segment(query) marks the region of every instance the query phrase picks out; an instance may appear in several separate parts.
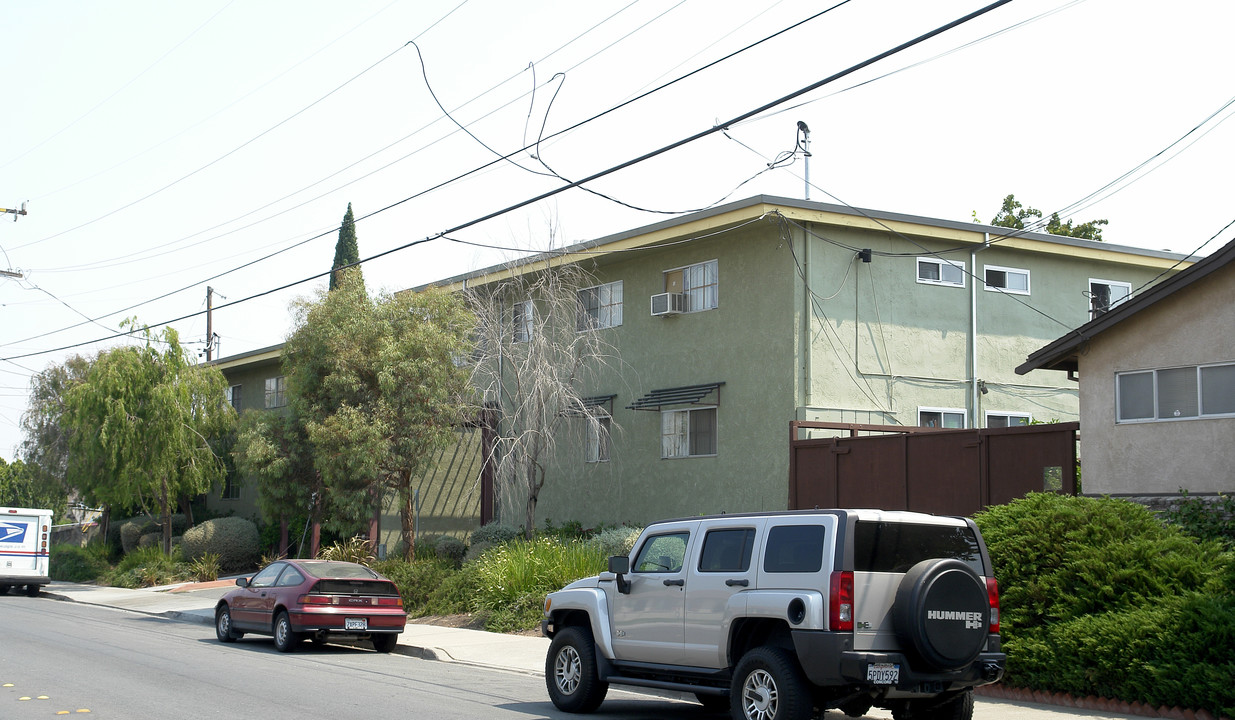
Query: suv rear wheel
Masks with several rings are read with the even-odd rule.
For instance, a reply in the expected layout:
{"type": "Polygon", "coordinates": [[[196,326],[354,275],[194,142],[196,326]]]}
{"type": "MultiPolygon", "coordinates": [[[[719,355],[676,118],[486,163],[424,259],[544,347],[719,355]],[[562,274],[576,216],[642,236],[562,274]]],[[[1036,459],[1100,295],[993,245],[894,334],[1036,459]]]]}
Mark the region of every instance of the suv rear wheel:
{"type": "Polygon", "coordinates": [[[594,640],[588,630],[575,626],[562,629],[557,633],[552,642],[547,656],[545,673],[547,690],[554,705],[562,711],[576,713],[592,712],[598,708],[607,693],[608,684],[600,680],[597,672],[594,640]]]}
{"type": "Polygon", "coordinates": [[[807,720],[812,716],[813,704],[807,682],[795,659],[786,650],[775,647],[757,647],[745,654],[737,665],[731,695],[732,713],[734,718],[745,720],[807,720]]]}

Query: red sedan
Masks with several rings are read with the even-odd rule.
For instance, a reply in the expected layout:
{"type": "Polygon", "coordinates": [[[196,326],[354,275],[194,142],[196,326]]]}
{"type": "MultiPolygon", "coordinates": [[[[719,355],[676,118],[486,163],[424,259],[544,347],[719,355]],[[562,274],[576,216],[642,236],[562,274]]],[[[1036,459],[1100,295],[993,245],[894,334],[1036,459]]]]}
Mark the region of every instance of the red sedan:
{"type": "Polygon", "coordinates": [[[220,599],[214,612],[217,638],[223,642],[234,642],[248,632],[273,636],[275,647],[282,652],[291,652],[305,638],[324,643],[329,639],[370,640],[377,651],[387,653],[393,651],[407,618],[397,586],[391,580],[364,566],[350,562],[299,559],[275,561],[250,578],[237,578],[237,587],[220,599]]]}

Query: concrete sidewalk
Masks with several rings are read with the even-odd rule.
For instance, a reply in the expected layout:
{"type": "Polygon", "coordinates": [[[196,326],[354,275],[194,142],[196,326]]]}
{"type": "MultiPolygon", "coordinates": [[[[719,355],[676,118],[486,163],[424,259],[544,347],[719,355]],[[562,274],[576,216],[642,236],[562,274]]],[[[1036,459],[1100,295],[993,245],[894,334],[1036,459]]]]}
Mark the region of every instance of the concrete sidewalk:
{"type": "MultiPolygon", "coordinates": [[[[400,635],[394,652],[424,659],[464,663],[541,676],[550,641],[545,637],[509,635],[475,630],[418,624],[412,619],[400,635]]],[[[214,606],[218,599],[235,586],[233,578],[207,583],[193,583],[137,590],[54,581],[42,589],[45,595],[74,602],[108,607],[214,627],[214,606]]]]}

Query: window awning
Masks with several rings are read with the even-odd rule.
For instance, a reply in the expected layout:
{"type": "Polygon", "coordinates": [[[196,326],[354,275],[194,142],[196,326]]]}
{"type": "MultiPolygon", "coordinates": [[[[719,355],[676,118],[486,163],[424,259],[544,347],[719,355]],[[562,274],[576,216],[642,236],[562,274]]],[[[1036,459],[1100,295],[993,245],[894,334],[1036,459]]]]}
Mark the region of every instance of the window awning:
{"type": "Polygon", "coordinates": [[[627,409],[640,410],[652,410],[659,411],[663,406],[671,405],[696,404],[715,391],[719,402],[719,388],[725,384],[723,381],[703,384],[654,390],[634,401],[627,409]]]}
{"type": "Polygon", "coordinates": [[[586,417],[591,415],[600,410],[611,416],[613,408],[613,401],[616,397],[616,393],[607,395],[602,395],[586,397],[580,399],[580,404],[570,408],[564,414],[571,416],[586,417]]]}

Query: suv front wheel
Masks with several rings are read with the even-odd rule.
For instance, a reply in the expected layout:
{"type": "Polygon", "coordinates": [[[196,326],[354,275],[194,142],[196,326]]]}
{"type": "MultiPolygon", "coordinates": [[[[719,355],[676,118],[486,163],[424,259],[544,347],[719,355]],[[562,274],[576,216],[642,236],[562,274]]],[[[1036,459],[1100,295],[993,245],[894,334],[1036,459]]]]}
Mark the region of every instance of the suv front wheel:
{"type": "Polygon", "coordinates": [[[573,626],[562,629],[554,638],[547,656],[545,673],[547,689],[553,704],[562,711],[576,713],[592,712],[598,708],[607,693],[608,684],[599,679],[596,664],[595,643],[589,631],[581,627],[573,626]]]}
{"type": "Polygon", "coordinates": [[[746,653],[737,665],[734,677],[734,685],[731,691],[732,714],[735,720],[807,720],[812,716],[813,704],[807,681],[793,656],[785,649],[774,647],[757,647],[746,653]]]}

